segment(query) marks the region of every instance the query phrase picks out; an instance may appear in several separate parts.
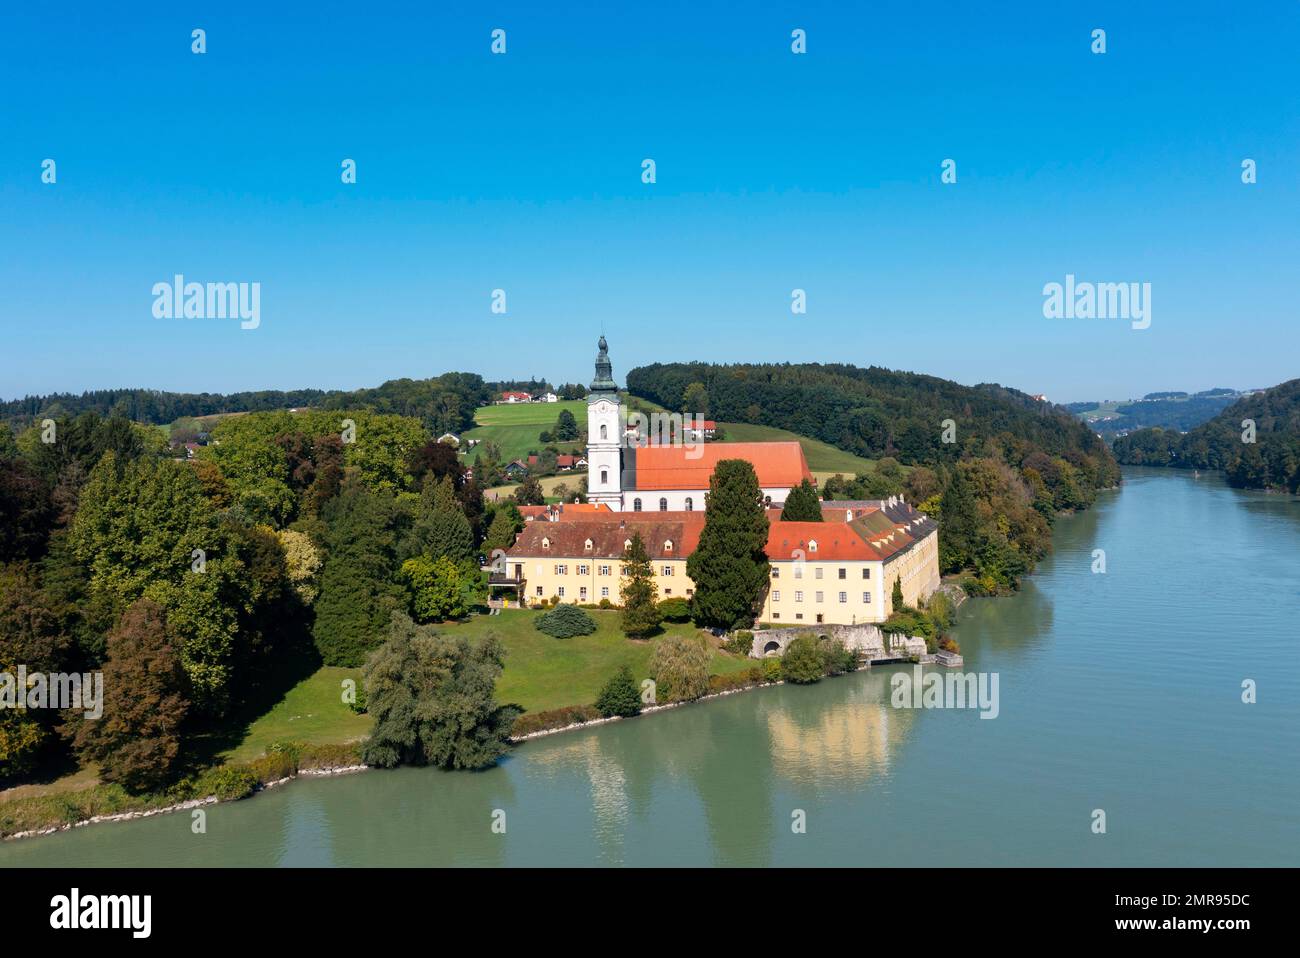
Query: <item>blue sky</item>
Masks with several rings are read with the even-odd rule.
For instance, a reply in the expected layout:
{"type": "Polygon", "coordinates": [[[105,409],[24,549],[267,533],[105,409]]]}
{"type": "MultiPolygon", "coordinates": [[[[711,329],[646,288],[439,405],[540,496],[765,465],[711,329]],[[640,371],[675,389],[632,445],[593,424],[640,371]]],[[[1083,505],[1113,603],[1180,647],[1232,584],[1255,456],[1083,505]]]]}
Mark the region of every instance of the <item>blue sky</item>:
{"type": "Polygon", "coordinates": [[[997,381],[1059,400],[1124,398],[1154,390],[1265,386],[1300,375],[1296,281],[1300,274],[1300,5],[1078,3],[774,4],[539,4],[138,4],[132,10],[7,7],[0,33],[0,396],[129,385],[202,392],[310,386],[348,388],[460,369],[497,377],[590,380],[595,339],[604,327],[619,380],[631,366],[654,361],[832,361],[924,371],[968,383],[997,381]],[[150,288],[180,272],[189,280],[260,282],[261,327],[242,331],[237,321],[154,319],[150,288]],[[1152,324],[1042,317],[1042,287],[1070,273],[1085,281],[1152,283],[1152,324]],[[791,289],[807,290],[808,314],[790,313],[791,289]],[[807,30],[808,54],[790,53],[790,31],[807,30]],[[506,29],[507,54],[490,54],[490,31],[506,29]],[[1242,159],[1257,160],[1259,183],[1241,184],[1242,159]],[[506,290],[508,314],[489,312],[492,289],[506,290]],[[193,28],[207,30],[207,54],[189,52],[193,28]],[[357,160],[357,184],[340,183],[342,159],[357,160]],[[1107,53],[1090,53],[1090,31],[1107,30],[1107,53]],[[58,183],[41,184],[42,159],[56,159],[58,183]],[[939,182],[943,159],[957,161],[957,184],[939,182]],[[641,161],[655,159],[658,183],[641,183],[641,161]]]}

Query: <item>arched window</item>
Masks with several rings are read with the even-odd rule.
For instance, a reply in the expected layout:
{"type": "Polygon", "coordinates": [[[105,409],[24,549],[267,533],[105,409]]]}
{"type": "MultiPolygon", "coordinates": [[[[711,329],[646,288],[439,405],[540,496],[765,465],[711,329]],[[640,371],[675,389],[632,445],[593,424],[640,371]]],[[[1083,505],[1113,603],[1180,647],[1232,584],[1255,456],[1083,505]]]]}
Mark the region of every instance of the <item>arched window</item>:
{"type": "Polygon", "coordinates": [[[642,511],[642,501],[639,497],[633,500],[633,511],[638,512],[642,511]]]}
{"type": "Polygon", "coordinates": [[[600,437],[603,441],[608,438],[608,434],[607,425],[601,423],[600,430],[600,437]]]}
{"type": "Polygon", "coordinates": [[[659,511],[668,511],[668,501],[665,496],[660,498],[659,503],[659,511]]]}
{"type": "Polygon", "coordinates": [[[693,501],[692,497],[687,497],[685,500],[685,511],[693,511],[693,501]]]}
{"type": "Polygon", "coordinates": [[[602,485],[608,484],[608,469],[601,469],[600,476],[600,481],[602,485]]]}

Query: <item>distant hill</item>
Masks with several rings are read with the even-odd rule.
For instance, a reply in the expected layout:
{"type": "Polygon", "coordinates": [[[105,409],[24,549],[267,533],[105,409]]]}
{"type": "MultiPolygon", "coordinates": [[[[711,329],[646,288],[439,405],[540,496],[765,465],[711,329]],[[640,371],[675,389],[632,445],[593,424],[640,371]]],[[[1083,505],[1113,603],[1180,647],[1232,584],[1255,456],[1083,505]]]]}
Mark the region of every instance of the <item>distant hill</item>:
{"type": "Polygon", "coordinates": [[[123,416],[137,422],[162,426],[177,420],[243,412],[262,412],[304,407],[367,409],[379,413],[419,417],[433,432],[460,431],[473,426],[475,407],[490,400],[491,392],[478,374],[452,372],[426,380],[393,379],[377,387],[349,391],[310,389],[223,393],[184,393],[138,388],[87,391],[80,394],[59,393],[0,402],[0,420],[9,419],[21,426],[39,418],[73,417],[89,411],[102,416],[123,416]]]}
{"type": "Polygon", "coordinates": [[[859,457],[877,459],[888,456],[908,465],[953,463],[965,453],[979,454],[981,444],[993,439],[1020,446],[1019,459],[1035,450],[1053,456],[1089,456],[1106,476],[1097,475],[1104,485],[1114,484],[1113,461],[1104,444],[1082,423],[1063,409],[999,385],[966,386],[931,376],[876,367],[862,368],[839,364],[736,364],[675,363],[638,367],[628,372],[628,390],[671,409],[681,409],[687,386],[702,383],[708,398],[710,417],[718,421],[770,426],[811,437],[859,457]],[[943,442],[943,421],[952,419],[957,441],[943,442]]]}
{"type": "Polygon", "coordinates": [[[1300,491],[1300,379],[1295,379],[1258,393],[1240,398],[1212,419],[1183,434],[1165,429],[1144,429],[1116,439],[1113,448],[1120,463],[1223,470],[1230,484],[1242,488],[1275,489],[1295,493],[1300,491]],[[1254,442],[1245,441],[1251,437],[1244,420],[1254,424],[1254,442]]]}
{"type": "Polygon", "coordinates": [[[1148,393],[1140,400],[1071,403],[1064,407],[1082,419],[1098,433],[1109,438],[1146,427],[1157,427],[1178,432],[1184,432],[1210,420],[1246,393],[1233,389],[1218,388],[1194,393],[1173,391],[1148,393]]]}

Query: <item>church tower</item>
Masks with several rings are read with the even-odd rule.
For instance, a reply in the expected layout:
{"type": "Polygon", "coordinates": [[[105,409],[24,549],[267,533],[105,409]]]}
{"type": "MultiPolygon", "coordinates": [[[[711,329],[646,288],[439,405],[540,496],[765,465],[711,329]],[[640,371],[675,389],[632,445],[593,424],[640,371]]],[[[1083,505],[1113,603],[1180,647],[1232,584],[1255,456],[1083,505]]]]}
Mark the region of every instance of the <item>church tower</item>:
{"type": "Polygon", "coordinates": [[[588,502],[605,503],[612,511],[622,511],[621,458],[622,436],[618,388],[612,377],[612,367],[608,354],[607,342],[602,334],[598,344],[599,350],[595,366],[595,377],[587,397],[588,409],[588,502]]]}

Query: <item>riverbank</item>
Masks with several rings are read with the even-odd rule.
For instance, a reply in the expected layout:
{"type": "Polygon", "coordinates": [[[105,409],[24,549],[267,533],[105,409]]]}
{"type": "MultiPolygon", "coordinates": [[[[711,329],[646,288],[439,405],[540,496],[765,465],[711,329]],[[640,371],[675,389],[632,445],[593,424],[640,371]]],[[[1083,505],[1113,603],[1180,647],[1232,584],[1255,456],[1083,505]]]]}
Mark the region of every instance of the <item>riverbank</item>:
{"type": "MultiPolygon", "coordinates": [[[[275,742],[268,754],[252,762],[220,765],[193,783],[182,783],[165,793],[131,796],[115,785],[97,785],[80,792],[26,798],[0,804],[0,840],[7,841],[55,834],[94,824],[137,820],[248,798],[300,778],[337,776],[376,769],[360,761],[359,742],[336,746],[306,746],[275,742]],[[204,790],[200,782],[214,782],[214,793],[178,799],[176,792],[204,790]]],[[[744,673],[710,676],[711,691],[695,699],[648,706],[633,718],[641,718],[758,689],[783,686],[787,680],[761,677],[768,672],[761,666],[754,666],[744,673]]],[[[552,714],[592,716],[510,737],[512,745],[564,733],[602,726],[626,720],[620,716],[602,716],[591,706],[581,706],[539,714],[543,721],[552,714]]],[[[869,662],[850,672],[827,675],[827,679],[874,668],[869,662]]]]}

